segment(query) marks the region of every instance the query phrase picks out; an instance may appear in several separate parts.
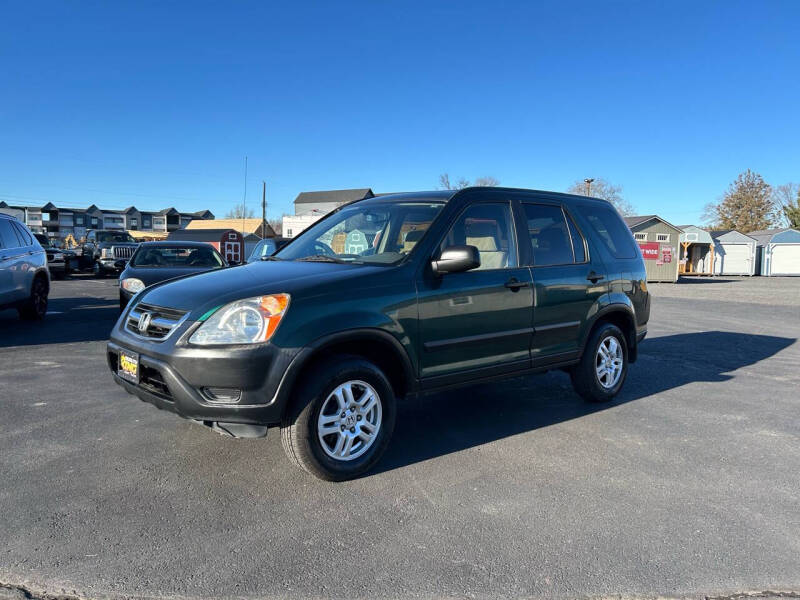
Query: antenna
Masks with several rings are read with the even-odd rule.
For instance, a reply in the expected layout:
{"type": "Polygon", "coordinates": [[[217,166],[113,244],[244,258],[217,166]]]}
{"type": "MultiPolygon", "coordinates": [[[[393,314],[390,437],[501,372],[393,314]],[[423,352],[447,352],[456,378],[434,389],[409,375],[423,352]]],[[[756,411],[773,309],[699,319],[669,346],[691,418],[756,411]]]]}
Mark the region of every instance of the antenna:
{"type": "Polygon", "coordinates": [[[246,205],[247,181],[247,175],[248,159],[245,155],[244,170],[244,192],[242,206],[242,235],[245,236],[245,227],[246,205]]]}

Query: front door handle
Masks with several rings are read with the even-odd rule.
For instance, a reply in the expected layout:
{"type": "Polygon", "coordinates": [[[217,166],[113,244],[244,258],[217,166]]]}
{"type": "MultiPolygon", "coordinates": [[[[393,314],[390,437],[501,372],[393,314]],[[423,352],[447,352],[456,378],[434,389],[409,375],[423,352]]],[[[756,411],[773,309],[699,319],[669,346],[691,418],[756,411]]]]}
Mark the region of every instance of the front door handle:
{"type": "Polygon", "coordinates": [[[603,279],[604,279],[604,276],[595,272],[596,271],[592,271],[587,275],[586,279],[590,281],[594,284],[603,279]]]}
{"type": "Polygon", "coordinates": [[[520,289],[528,286],[529,284],[527,282],[521,281],[514,277],[513,277],[504,284],[506,288],[510,289],[511,291],[516,292],[520,289]]]}

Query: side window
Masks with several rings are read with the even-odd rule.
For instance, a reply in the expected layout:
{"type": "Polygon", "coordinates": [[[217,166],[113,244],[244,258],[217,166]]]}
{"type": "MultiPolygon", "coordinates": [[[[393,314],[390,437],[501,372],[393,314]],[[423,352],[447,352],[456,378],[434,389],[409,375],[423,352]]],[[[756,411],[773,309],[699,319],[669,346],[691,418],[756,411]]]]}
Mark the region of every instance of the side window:
{"type": "Polygon", "coordinates": [[[582,263],[586,261],[586,244],[584,239],[574,222],[571,216],[567,213],[567,221],[570,233],[576,263],[582,263]]]}
{"type": "Polygon", "coordinates": [[[468,245],[475,246],[479,251],[481,263],[477,270],[498,269],[516,267],[518,263],[516,242],[514,236],[510,207],[509,203],[478,203],[467,207],[452,226],[442,243],[442,249],[449,246],[468,245]]]}
{"type": "Polygon", "coordinates": [[[93,243],[95,240],[95,234],[94,232],[90,232],[87,237],[87,242],[93,243]]]}
{"type": "Polygon", "coordinates": [[[523,204],[527,222],[527,227],[530,237],[533,250],[534,266],[542,266],[571,264],[575,261],[570,234],[561,206],[534,204],[523,204]]]}
{"type": "Polygon", "coordinates": [[[601,206],[582,206],[577,209],[588,222],[601,242],[615,258],[623,259],[637,257],[639,253],[638,248],[634,242],[630,231],[615,210],[601,206]]]}
{"type": "Polygon", "coordinates": [[[22,246],[27,247],[33,245],[33,240],[31,236],[25,228],[21,224],[17,223],[12,223],[12,226],[16,229],[19,240],[20,239],[22,246]]]}
{"type": "Polygon", "coordinates": [[[6,219],[0,219],[0,239],[4,248],[15,248],[19,247],[19,243],[17,235],[15,233],[10,220],[6,219]]]}

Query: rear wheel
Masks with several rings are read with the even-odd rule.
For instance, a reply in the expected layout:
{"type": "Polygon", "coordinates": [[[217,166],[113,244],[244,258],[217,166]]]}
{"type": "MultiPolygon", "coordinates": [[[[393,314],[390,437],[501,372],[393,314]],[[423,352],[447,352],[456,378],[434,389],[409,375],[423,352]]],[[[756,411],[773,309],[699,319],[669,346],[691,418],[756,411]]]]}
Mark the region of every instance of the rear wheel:
{"type": "Polygon", "coordinates": [[[48,303],[48,295],[49,291],[46,279],[41,276],[37,276],[33,281],[30,298],[18,309],[19,316],[25,320],[42,320],[46,314],[48,303]]]}
{"type": "Polygon", "coordinates": [[[395,399],[391,385],[381,370],[369,361],[353,356],[346,356],[324,362],[315,369],[311,378],[296,391],[281,426],[281,436],[285,452],[292,462],[317,477],[331,481],[347,480],[365,473],[378,461],[388,445],[394,426],[396,410],[395,399]]]}
{"type": "Polygon", "coordinates": [[[593,331],[588,341],[580,362],[572,368],[570,373],[573,386],[576,392],[584,399],[591,402],[606,402],[614,398],[620,391],[625,381],[628,368],[628,349],[625,335],[618,327],[610,323],[603,323],[593,331]]]}

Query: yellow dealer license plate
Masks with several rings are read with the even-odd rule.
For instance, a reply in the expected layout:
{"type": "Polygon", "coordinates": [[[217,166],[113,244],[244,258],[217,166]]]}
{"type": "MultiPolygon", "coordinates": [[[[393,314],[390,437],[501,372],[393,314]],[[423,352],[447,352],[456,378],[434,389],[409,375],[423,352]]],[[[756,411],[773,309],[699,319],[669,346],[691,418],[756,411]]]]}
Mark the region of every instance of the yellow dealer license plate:
{"type": "Polygon", "coordinates": [[[138,354],[131,353],[124,351],[120,351],[119,355],[118,370],[118,375],[124,379],[137,384],[139,380],[139,359],[138,354]]]}

